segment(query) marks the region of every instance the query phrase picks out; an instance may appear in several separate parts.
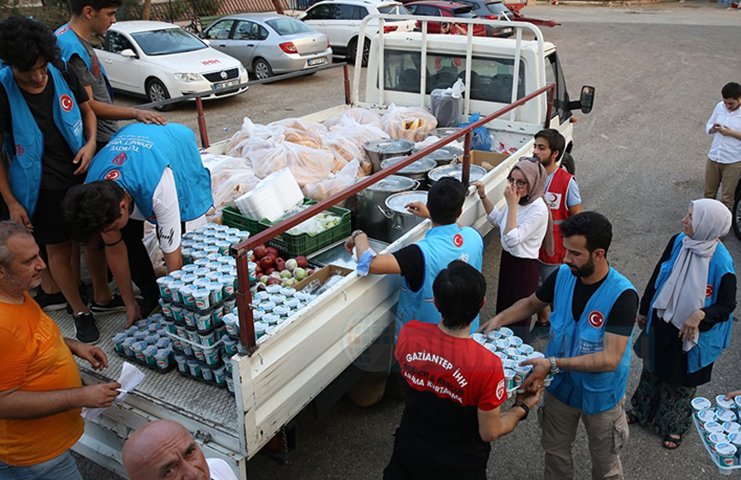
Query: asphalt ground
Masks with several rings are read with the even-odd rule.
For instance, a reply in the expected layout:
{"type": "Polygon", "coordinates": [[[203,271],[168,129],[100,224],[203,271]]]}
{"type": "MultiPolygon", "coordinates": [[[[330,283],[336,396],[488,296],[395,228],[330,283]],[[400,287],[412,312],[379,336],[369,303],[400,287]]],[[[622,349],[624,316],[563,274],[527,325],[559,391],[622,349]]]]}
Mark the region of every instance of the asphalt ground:
{"type": "MultiPolygon", "coordinates": [[[[740,81],[741,10],[728,10],[714,3],[691,2],[617,7],[578,6],[530,6],[524,12],[531,17],[554,18],[563,25],[544,31],[545,39],[557,45],[570,93],[575,97],[583,83],[597,87],[594,109],[589,115],[576,114],[574,159],[585,208],[605,214],[613,222],[614,240],[608,256],[613,266],[627,276],[642,291],[669,237],[680,230],[680,221],[691,199],[702,197],[704,165],[711,138],[703,133],[705,123],[720,96],[720,89],[727,81],[740,81]]],[[[389,399],[363,410],[342,399],[324,418],[317,419],[305,412],[298,417],[298,447],[283,466],[260,454],[248,463],[249,479],[379,479],[392,451],[393,435],[404,405],[389,399]]],[[[244,115],[259,124],[312,112],[343,102],[341,68],[302,78],[255,86],[242,96],[205,103],[211,141],[227,138],[238,130],[244,115]]],[[[693,430],[689,432],[678,451],[663,450],[659,437],[648,428],[631,426],[630,439],[621,454],[626,478],[690,479],[720,477],[693,430]]],[[[543,461],[539,429],[534,415],[511,434],[493,443],[488,478],[533,479],[542,477],[543,461]]],[[[734,330],[732,345],[715,364],[712,382],[699,388],[698,393],[709,397],[741,386],[741,336],[734,330]]],[[[499,248],[496,237],[486,249],[484,271],[489,282],[488,301],[483,317],[494,314],[499,248]]],[[[581,428],[574,449],[577,480],[590,478],[590,464],[585,434],[581,428]]],[[[195,127],[195,107],[184,104],[165,114],[169,120],[195,127]]],[[[78,460],[86,479],[119,478],[84,459],[78,460]]],[[[741,243],[731,234],[724,241],[737,263],[741,260],[741,243]]],[[[640,362],[633,358],[628,395],[635,389],[640,371],[640,362]]],[[[132,106],[138,101],[119,96],[118,102],[132,106]]]]}

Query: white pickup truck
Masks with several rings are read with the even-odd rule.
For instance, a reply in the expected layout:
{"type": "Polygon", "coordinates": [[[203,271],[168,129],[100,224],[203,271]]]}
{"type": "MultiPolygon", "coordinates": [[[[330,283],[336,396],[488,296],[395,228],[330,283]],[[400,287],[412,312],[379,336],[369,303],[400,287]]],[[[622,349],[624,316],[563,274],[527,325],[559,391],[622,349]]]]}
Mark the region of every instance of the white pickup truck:
{"type": "MultiPolygon", "coordinates": [[[[222,389],[179,376],[176,371],[164,374],[148,371],[145,379],[124,403],[109,408],[97,421],[87,423],[85,435],[74,449],[121,475],[120,450],[130,431],[153,419],[166,418],[181,422],[200,441],[207,456],[224,458],[244,480],[247,476],[247,460],[254,456],[302,410],[318,397],[353,364],[382,334],[392,322],[399,289],[398,276],[372,276],[361,278],[353,272],[297,313],[273,335],[252,346],[250,355],[237,355],[232,359],[235,396],[222,389]]],[[[590,110],[595,89],[583,86],[580,102],[570,102],[555,46],[544,41],[540,30],[531,24],[506,22],[517,29],[512,39],[426,34],[426,21],[445,21],[436,17],[411,17],[421,22],[421,32],[392,32],[372,39],[368,69],[355,68],[351,104],[342,105],[309,115],[303,119],[321,122],[354,106],[382,112],[390,105],[430,107],[431,88],[449,87],[459,75],[470,88],[465,100],[465,112],[479,112],[486,117],[535,92],[544,92],[487,124],[493,145],[509,154],[481,179],[492,198],[501,197],[509,169],[519,157],[531,155],[534,133],[545,126],[559,129],[567,139],[567,152],[572,148],[571,108],[581,108],[584,113],[590,110]],[[552,108],[548,107],[548,84],[554,84],[552,108]]],[[[86,384],[117,377],[123,360],[114,353],[111,339],[123,318],[99,322],[102,348],[107,352],[111,365],[103,375],[80,366],[86,384]]],[[[461,222],[476,227],[485,235],[489,228],[477,197],[472,193],[464,204],[461,222]]],[[[422,238],[430,224],[425,220],[388,247],[394,250],[422,238]]],[[[66,335],[74,336],[71,322],[59,321],[66,335]]],[[[467,22],[500,26],[500,22],[475,19],[467,22]]],[[[226,140],[209,149],[214,153],[223,153],[226,140]]],[[[240,312],[244,328],[251,319],[249,312],[240,312]]],[[[381,24],[392,17],[378,16],[381,24]]],[[[320,208],[328,206],[327,201],[316,204],[320,208]]]]}

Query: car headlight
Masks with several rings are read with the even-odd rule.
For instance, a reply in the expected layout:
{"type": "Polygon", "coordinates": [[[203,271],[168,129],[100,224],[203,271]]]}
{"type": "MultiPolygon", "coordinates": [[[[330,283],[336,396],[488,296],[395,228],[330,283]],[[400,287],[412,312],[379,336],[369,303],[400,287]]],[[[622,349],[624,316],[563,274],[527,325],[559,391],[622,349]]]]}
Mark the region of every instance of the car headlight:
{"type": "Polygon", "coordinates": [[[178,81],[187,82],[193,82],[200,81],[201,79],[200,75],[199,75],[195,73],[175,73],[174,75],[174,79],[178,81]]]}
{"type": "Polygon", "coordinates": [[[243,65],[241,63],[238,68],[239,73],[239,77],[242,77],[243,75],[247,75],[247,71],[243,65]]]}

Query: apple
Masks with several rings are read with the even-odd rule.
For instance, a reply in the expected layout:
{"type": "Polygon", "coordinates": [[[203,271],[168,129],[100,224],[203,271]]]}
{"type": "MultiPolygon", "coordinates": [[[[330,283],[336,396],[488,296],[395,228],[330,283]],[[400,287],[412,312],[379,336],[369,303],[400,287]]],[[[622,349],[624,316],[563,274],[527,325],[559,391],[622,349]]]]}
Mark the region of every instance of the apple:
{"type": "Polygon", "coordinates": [[[302,255],[295,257],[296,263],[297,261],[297,266],[303,268],[307,268],[308,264],[308,261],[306,257],[302,255]]]}
{"type": "Polygon", "coordinates": [[[263,284],[267,284],[269,277],[268,275],[263,275],[259,277],[259,282],[263,284]]]}
{"type": "Polygon", "coordinates": [[[283,258],[279,257],[275,260],[275,267],[278,271],[282,271],[286,270],[286,262],[283,258]]]}
{"type": "Polygon", "coordinates": [[[268,250],[265,245],[262,244],[257,246],[253,249],[253,253],[256,258],[259,259],[263,258],[264,256],[268,254],[268,250]]]}
{"type": "Polygon", "coordinates": [[[278,250],[274,247],[267,247],[267,252],[275,257],[278,257],[279,255],[279,254],[278,250]]]}
{"type": "Polygon", "coordinates": [[[267,285],[279,285],[281,284],[281,280],[277,278],[271,277],[270,277],[268,281],[267,285]]]}
{"type": "Polygon", "coordinates": [[[285,279],[292,278],[292,273],[288,270],[284,270],[280,272],[280,276],[285,279]]]}
{"type": "Polygon", "coordinates": [[[311,276],[314,272],[314,269],[308,269],[306,270],[307,276],[311,276]]]}
{"type": "Polygon", "coordinates": [[[271,272],[269,276],[272,278],[280,279],[283,278],[280,273],[279,271],[275,270],[272,272],[271,272]]]}
{"type": "Polygon", "coordinates": [[[302,280],[307,277],[307,272],[304,268],[298,267],[293,271],[293,274],[294,278],[298,281],[302,280]]]}
{"type": "Polygon", "coordinates": [[[265,269],[263,273],[267,275],[271,275],[276,270],[272,267],[268,267],[270,268],[265,269]]]}
{"type": "Polygon", "coordinates": [[[285,262],[285,268],[292,272],[298,267],[297,261],[294,259],[290,259],[285,262]]]}
{"type": "Polygon", "coordinates": [[[282,286],[285,287],[293,287],[295,284],[296,283],[294,279],[292,278],[285,278],[281,283],[282,286]]]}
{"type": "Polygon", "coordinates": [[[261,258],[259,262],[260,267],[264,270],[266,270],[269,268],[274,266],[275,258],[271,255],[268,254],[261,258]]]}

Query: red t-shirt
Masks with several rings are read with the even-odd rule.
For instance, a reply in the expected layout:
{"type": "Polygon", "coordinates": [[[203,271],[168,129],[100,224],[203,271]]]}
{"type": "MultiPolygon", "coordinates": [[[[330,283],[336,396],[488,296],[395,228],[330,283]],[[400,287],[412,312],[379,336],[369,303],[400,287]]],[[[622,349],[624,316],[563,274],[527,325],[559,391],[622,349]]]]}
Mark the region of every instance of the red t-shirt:
{"type": "Polygon", "coordinates": [[[473,339],[453,337],[443,332],[437,325],[418,321],[409,321],[401,331],[396,348],[396,358],[400,365],[402,375],[410,387],[419,391],[429,391],[441,398],[447,399],[462,406],[474,406],[482,410],[492,410],[498,407],[507,399],[506,386],[501,359],[473,339]]]}

